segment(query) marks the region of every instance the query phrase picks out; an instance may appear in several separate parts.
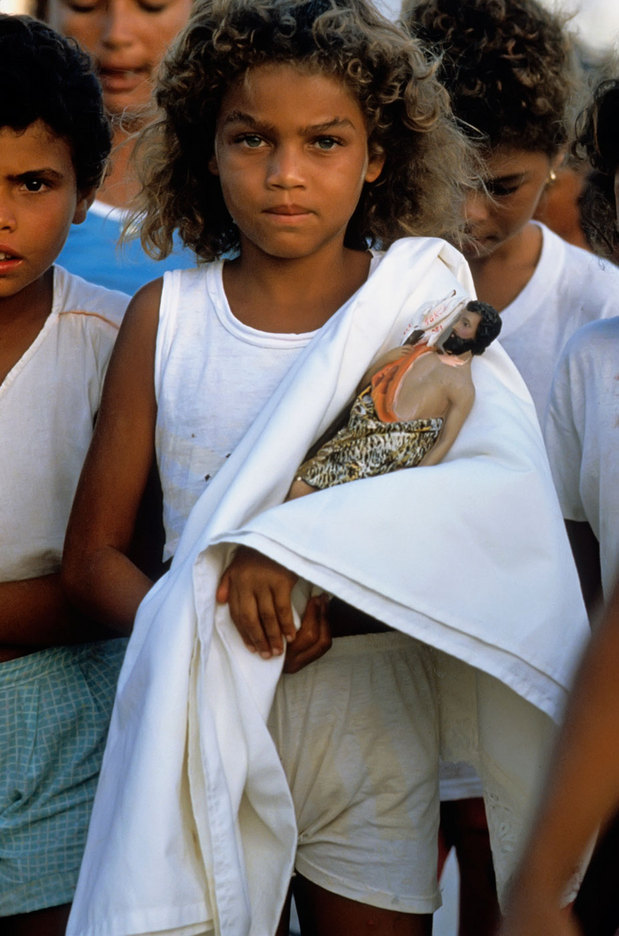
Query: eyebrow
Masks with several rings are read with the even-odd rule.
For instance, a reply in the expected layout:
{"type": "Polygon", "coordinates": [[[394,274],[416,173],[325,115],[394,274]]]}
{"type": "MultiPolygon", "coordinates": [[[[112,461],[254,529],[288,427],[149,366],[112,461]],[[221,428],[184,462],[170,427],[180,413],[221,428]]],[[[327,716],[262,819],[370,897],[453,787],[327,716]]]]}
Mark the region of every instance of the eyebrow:
{"type": "MultiPolygon", "coordinates": [[[[223,122],[223,127],[237,123],[243,123],[248,125],[255,129],[260,129],[266,132],[273,132],[276,128],[271,124],[264,123],[247,113],[238,110],[234,110],[227,114],[223,122]]],[[[302,134],[323,133],[338,129],[355,126],[349,118],[335,117],[330,120],[316,125],[310,125],[300,128],[302,134]]]]}
{"type": "Polygon", "coordinates": [[[29,178],[36,178],[42,176],[58,181],[64,179],[64,174],[50,167],[42,167],[40,168],[30,169],[23,172],[9,175],[8,177],[10,181],[23,181],[29,178]]]}
{"type": "Polygon", "coordinates": [[[490,182],[491,183],[499,182],[506,183],[518,181],[526,176],[528,172],[524,171],[517,173],[510,173],[502,175],[490,175],[485,179],[486,183],[490,182]]]}

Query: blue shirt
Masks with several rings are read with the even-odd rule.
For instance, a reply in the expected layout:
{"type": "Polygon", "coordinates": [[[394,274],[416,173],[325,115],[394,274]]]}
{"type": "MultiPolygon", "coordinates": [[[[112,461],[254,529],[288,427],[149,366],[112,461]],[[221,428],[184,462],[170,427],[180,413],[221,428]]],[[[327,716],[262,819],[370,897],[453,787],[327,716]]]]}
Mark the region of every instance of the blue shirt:
{"type": "Polygon", "coordinates": [[[156,261],[145,253],[138,238],[118,246],[118,240],[126,214],[124,210],[96,201],[89,210],[85,222],[72,227],[64,247],[56,261],[59,265],[91,282],[132,295],[144,284],[163,275],[168,270],[180,268],[191,268],[196,266],[196,255],[178,240],[173,253],[164,260],[156,261]]]}

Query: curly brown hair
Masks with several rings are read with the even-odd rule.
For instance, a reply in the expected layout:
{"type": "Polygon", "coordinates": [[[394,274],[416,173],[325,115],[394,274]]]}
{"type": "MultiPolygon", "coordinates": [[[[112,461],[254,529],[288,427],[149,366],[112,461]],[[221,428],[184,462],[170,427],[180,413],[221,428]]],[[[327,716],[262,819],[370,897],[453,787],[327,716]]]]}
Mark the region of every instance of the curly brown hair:
{"type": "Polygon", "coordinates": [[[369,155],[384,154],[385,164],[378,181],[366,185],[346,233],[346,245],[362,250],[369,243],[384,246],[405,235],[430,235],[457,238],[462,224],[462,208],[466,187],[472,183],[473,151],[452,117],[447,94],[435,77],[435,68],[416,41],[378,13],[369,0],[201,0],[162,65],[155,95],[161,117],[142,132],[136,151],[142,187],[131,224],[138,222],[144,247],[152,256],[165,257],[171,250],[174,230],[206,262],[239,249],[239,232],[224,203],[218,178],[206,168],[214,149],[216,124],[224,92],[250,69],[273,63],[292,64],[313,73],[318,71],[341,80],[358,103],[366,119],[369,155]]]}
{"type": "Polygon", "coordinates": [[[619,166],[619,77],[602,81],[596,88],[589,107],[579,116],[576,126],[576,138],[572,148],[575,156],[588,159],[594,170],[588,177],[580,200],[581,222],[590,246],[598,253],[616,260],[619,249],[619,234],[616,228],[616,210],[614,186],[615,173],[619,166]]]}
{"type": "Polygon", "coordinates": [[[534,0],[404,0],[402,22],[441,59],[439,77],[449,91],[453,110],[472,136],[489,149],[504,146],[553,155],[566,143],[569,133],[569,111],[570,97],[575,87],[575,51],[564,21],[534,0]]]}

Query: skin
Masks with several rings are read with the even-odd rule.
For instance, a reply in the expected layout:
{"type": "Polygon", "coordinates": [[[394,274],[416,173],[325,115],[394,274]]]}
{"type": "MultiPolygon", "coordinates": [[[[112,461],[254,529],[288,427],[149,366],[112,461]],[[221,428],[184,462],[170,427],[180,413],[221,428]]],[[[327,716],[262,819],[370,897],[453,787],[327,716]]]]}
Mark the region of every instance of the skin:
{"type": "Polygon", "coordinates": [[[542,244],[541,232],[532,220],[549,179],[551,170],[556,170],[561,159],[561,153],[552,158],[542,152],[533,152],[507,147],[498,147],[489,153],[485,161],[487,192],[479,191],[469,194],[466,204],[467,230],[473,242],[463,248],[470,265],[479,299],[493,305],[500,311],[510,304],[529,281],[538,263],[542,244]]]}
{"type": "MultiPolygon", "coordinates": [[[[321,326],[364,281],[369,271],[369,254],[347,250],[343,245],[345,221],[352,213],[365,179],[379,174],[382,163],[370,164],[364,118],[356,102],[340,83],[322,75],[307,75],[288,65],[259,67],[242,85],[230,89],[222,105],[218,123],[217,146],[209,164],[220,180],[241,221],[241,258],[224,266],[224,287],[232,310],[239,319],[265,331],[302,332],[321,326]],[[269,213],[272,206],[307,204],[298,217],[269,213]],[[250,118],[249,125],[229,118],[234,111],[250,118]],[[328,134],[306,129],[330,126],[328,134]],[[336,121],[343,121],[347,126],[334,131],[336,121]]],[[[124,633],[129,632],[138,606],[152,583],[127,557],[139,504],[153,459],[156,406],[153,387],[154,360],[161,286],[159,279],[140,290],[128,308],[110,364],[97,424],[68,527],[62,574],[69,594],[85,610],[124,633]]],[[[290,667],[317,641],[326,651],[330,641],[322,602],[311,602],[295,640],[289,597],[297,577],[270,560],[248,550],[240,550],[218,593],[219,601],[229,601],[236,622],[252,599],[254,618],[275,603],[290,616],[290,667]],[[259,598],[246,599],[257,590],[259,598]]]]}
{"type": "Polygon", "coordinates": [[[543,223],[565,240],[589,251],[591,250],[585,236],[581,225],[578,201],[584,189],[587,174],[581,168],[576,169],[568,165],[558,167],[555,179],[548,185],[543,193],[534,217],[543,223]]]}
{"type": "Polygon", "coordinates": [[[98,195],[102,201],[123,207],[136,191],[137,183],[132,173],[128,171],[134,141],[130,135],[152,116],[151,94],[158,66],[169,45],[188,19],[191,9],[191,0],[155,0],[149,3],[142,0],[48,0],[47,17],[49,23],[62,34],[73,37],[93,57],[102,85],[105,107],[113,118],[114,154],[110,170],[98,195]]]}
{"type": "MultiPolygon", "coordinates": [[[[0,383],[4,379],[37,337],[51,311],[52,301],[52,265],[65,240],[71,225],[83,221],[94,193],[78,193],[69,144],[52,134],[42,122],[38,121],[19,134],[7,127],[0,129],[0,258],[0,383]]],[[[21,581],[0,583],[0,660],[8,660],[40,648],[91,638],[81,632],[81,624],[70,611],[62,594],[58,574],[21,581]]]]}
{"type": "MultiPolygon", "coordinates": [[[[473,405],[474,389],[470,371],[471,352],[455,356],[464,364],[460,367],[447,367],[443,361],[452,355],[436,353],[425,354],[412,365],[402,378],[394,402],[394,412],[401,421],[409,421],[425,418],[444,418],[444,425],[438,440],[418,465],[429,466],[440,462],[452,446],[473,405]]],[[[469,340],[475,337],[481,318],[481,314],[465,310],[451,331],[464,340],[469,340]]],[[[389,352],[378,360],[361,383],[359,390],[368,383],[372,376],[389,363],[400,358],[407,349],[412,351],[412,347],[406,346],[389,352]]],[[[291,486],[287,499],[292,500],[318,490],[301,480],[295,480],[291,486]]]]}
{"type": "Polygon", "coordinates": [[[218,119],[214,154],[208,166],[219,179],[226,204],[241,233],[241,257],[224,268],[224,285],[233,313],[248,325],[280,331],[283,317],[289,330],[307,331],[320,327],[340,305],[367,275],[370,255],[343,248],[345,231],[365,183],[377,179],[383,164],[382,157],[369,158],[364,116],[353,98],[339,82],[323,74],[310,74],[287,65],[261,66],[231,87],[224,97],[218,119]],[[318,305],[304,300],[291,278],[293,270],[303,270],[304,278],[323,265],[330,268],[336,287],[319,288],[318,305]],[[268,296],[255,287],[256,268],[267,276],[268,296]],[[298,103],[310,92],[312,100],[301,110],[298,103]],[[251,304],[246,301],[248,288],[254,293],[251,304]]]}
{"type": "Polygon", "coordinates": [[[619,584],[610,600],[604,617],[595,630],[573,689],[537,820],[513,887],[500,936],[576,936],[581,932],[568,908],[562,909],[564,889],[598,827],[612,817],[619,805],[619,756],[616,742],[619,711],[619,687],[616,676],[619,659],[619,584]]]}

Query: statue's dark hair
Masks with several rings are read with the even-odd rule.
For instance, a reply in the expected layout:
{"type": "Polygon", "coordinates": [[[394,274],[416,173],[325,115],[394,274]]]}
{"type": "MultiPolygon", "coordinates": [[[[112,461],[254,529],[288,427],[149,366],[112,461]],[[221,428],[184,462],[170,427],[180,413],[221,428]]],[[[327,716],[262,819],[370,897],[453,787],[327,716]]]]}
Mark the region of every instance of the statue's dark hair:
{"type": "Polygon", "coordinates": [[[473,300],[467,303],[466,309],[471,312],[477,313],[481,316],[481,320],[478,326],[475,337],[472,341],[472,346],[470,349],[474,355],[482,354],[485,349],[497,338],[500,333],[502,325],[501,317],[498,311],[490,304],[477,300],[473,300]]]}
{"type": "Polygon", "coordinates": [[[0,14],[0,85],[3,89],[0,99],[0,125],[21,133],[36,121],[42,121],[53,135],[66,141],[70,149],[79,192],[86,192],[100,183],[111,147],[111,131],[103,106],[100,85],[92,70],[91,61],[74,40],[63,37],[46,24],[28,16],[0,14]]]}

